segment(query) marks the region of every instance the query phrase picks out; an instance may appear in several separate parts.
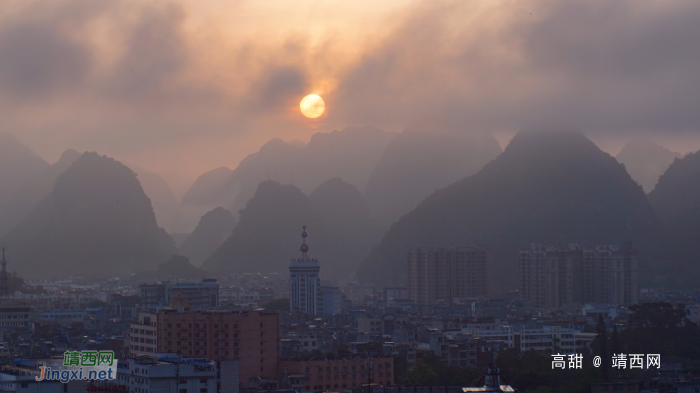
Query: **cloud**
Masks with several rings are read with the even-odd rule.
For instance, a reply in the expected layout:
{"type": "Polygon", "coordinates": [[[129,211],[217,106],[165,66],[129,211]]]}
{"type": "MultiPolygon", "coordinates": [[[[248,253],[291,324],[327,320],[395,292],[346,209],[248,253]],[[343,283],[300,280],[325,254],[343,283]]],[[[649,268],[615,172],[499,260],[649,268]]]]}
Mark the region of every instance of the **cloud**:
{"type": "Polygon", "coordinates": [[[700,112],[693,107],[700,97],[700,80],[695,72],[700,65],[700,42],[692,38],[700,35],[700,3],[692,1],[675,1],[658,4],[623,1],[574,0],[563,2],[526,1],[485,4],[481,2],[445,2],[417,8],[387,39],[368,51],[343,80],[336,97],[336,106],[346,109],[343,118],[389,124],[402,117],[406,119],[428,117],[494,129],[517,128],[540,124],[568,124],[581,127],[592,133],[629,133],[652,130],[666,133],[696,131],[700,128],[700,112]]]}
{"type": "Polygon", "coordinates": [[[60,89],[72,89],[80,87],[89,75],[92,65],[91,53],[84,43],[69,36],[62,25],[63,17],[59,20],[34,20],[3,23],[0,28],[0,90],[5,95],[19,101],[42,98],[60,89]]]}
{"type": "Polygon", "coordinates": [[[166,85],[173,76],[187,68],[188,54],[181,26],[185,18],[185,13],[181,6],[170,4],[162,7],[156,8],[148,6],[140,10],[137,22],[133,25],[124,38],[124,45],[126,49],[114,66],[112,73],[108,76],[111,89],[123,99],[131,100],[136,98],[141,100],[151,98],[156,94],[165,92],[169,90],[166,85]]]}
{"type": "Polygon", "coordinates": [[[4,130],[15,133],[42,156],[56,158],[66,148],[99,151],[153,170],[187,173],[188,178],[220,165],[232,166],[271,138],[302,139],[319,130],[328,131],[348,125],[369,124],[397,131],[413,123],[447,122],[451,127],[507,131],[544,124],[559,124],[581,128],[588,133],[619,138],[642,133],[671,136],[697,133],[700,128],[700,77],[696,76],[700,65],[700,3],[693,0],[672,0],[662,3],[633,1],[575,0],[552,2],[543,0],[457,1],[418,2],[381,17],[367,3],[309,2],[309,11],[275,12],[276,8],[304,8],[303,1],[292,6],[283,1],[258,9],[253,2],[224,2],[213,5],[191,2],[156,3],[133,0],[98,2],[81,0],[31,1],[4,1],[0,7],[0,116],[4,130]],[[327,112],[313,123],[299,115],[298,101],[311,91],[324,96],[327,112]]]}

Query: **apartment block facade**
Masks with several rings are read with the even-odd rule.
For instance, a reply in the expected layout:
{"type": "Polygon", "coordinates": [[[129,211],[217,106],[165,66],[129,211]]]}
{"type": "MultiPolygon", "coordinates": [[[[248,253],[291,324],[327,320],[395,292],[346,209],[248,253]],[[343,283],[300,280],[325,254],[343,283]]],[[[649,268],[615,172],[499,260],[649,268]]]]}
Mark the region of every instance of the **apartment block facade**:
{"type": "Polygon", "coordinates": [[[220,294],[219,296],[220,285],[216,279],[208,278],[210,279],[204,279],[199,282],[168,282],[152,284],[143,284],[139,286],[139,294],[142,299],[142,308],[158,310],[163,307],[167,307],[173,299],[179,296],[187,300],[192,309],[204,309],[212,307],[218,307],[220,304],[220,294]]]}
{"type": "Polygon", "coordinates": [[[141,344],[140,339],[155,340],[155,353],[170,353],[185,357],[205,358],[209,360],[239,360],[239,368],[240,382],[247,387],[249,379],[253,377],[276,378],[279,354],[279,337],[278,314],[261,311],[235,312],[230,311],[180,312],[172,310],[165,310],[156,314],[142,313],[139,324],[132,325],[130,354],[154,356],[152,343],[141,344]],[[150,336],[155,329],[155,337],[150,336]]]}
{"type": "Polygon", "coordinates": [[[358,358],[331,360],[301,361],[280,361],[280,373],[288,376],[291,382],[292,388],[299,391],[320,393],[330,391],[341,391],[337,389],[353,389],[368,384],[379,384],[383,386],[391,386],[394,382],[394,360],[391,356],[384,358],[368,358],[364,359],[358,358]]]}
{"type": "Polygon", "coordinates": [[[530,301],[538,307],[557,308],[572,303],[606,303],[622,305],[630,305],[638,302],[638,294],[637,251],[630,246],[621,247],[611,246],[582,247],[577,244],[571,244],[565,248],[558,248],[533,244],[529,249],[521,250],[519,256],[520,289],[522,298],[530,301]]]}
{"type": "Polygon", "coordinates": [[[408,290],[410,299],[420,305],[434,305],[443,302],[451,305],[456,298],[477,298],[486,296],[488,287],[487,276],[487,266],[490,256],[488,248],[484,246],[471,246],[467,247],[442,248],[436,247],[416,247],[410,250],[408,254],[409,286],[408,290]]]}

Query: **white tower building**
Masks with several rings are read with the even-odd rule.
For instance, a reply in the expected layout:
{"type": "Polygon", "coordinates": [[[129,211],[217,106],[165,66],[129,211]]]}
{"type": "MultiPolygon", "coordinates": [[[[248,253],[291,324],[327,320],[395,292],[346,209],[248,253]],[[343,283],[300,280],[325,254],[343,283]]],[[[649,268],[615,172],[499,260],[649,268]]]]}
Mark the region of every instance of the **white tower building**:
{"type": "Polygon", "coordinates": [[[307,254],[309,248],[306,242],[307,232],[306,234],[304,225],[302,236],[303,241],[300,249],[302,253],[301,257],[297,259],[292,259],[289,269],[290,271],[290,301],[291,311],[299,312],[310,315],[315,315],[323,313],[323,295],[319,276],[320,266],[317,259],[309,258],[307,254]]]}

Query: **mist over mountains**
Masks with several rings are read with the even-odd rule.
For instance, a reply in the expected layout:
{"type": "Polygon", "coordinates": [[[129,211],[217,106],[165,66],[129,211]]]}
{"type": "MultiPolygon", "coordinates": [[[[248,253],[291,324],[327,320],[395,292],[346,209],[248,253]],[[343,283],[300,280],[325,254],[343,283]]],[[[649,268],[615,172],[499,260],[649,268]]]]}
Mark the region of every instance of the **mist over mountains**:
{"type": "Polygon", "coordinates": [[[49,164],[43,159],[38,156],[13,136],[8,134],[0,134],[0,210],[1,212],[12,197],[28,180],[37,176],[49,168],[49,164]]]}
{"type": "Polygon", "coordinates": [[[677,154],[644,139],[631,140],[615,158],[603,152],[578,130],[522,131],[515,136],[503,153],[491,134],[410,128],[399,135],[367,127],[314,135],[309,144],[271,140],[234,170],[223,167],[202,174],[179,203],[167,182],[157,174],[96,154],[67,150],[55,164],[49,165],[12,137],[0,137],[0,151],[7,150],[1,173],[7,180],[0,202],[0,238],[14,269],[28,278],[70,276],[105,276],[144,272],[145,277],[162,274],[171,265],[184,275],[287,271],[289,260],[299,254],[301,226],[306,223],[311,256],[320,259],[324,278],[370,282],[379,285],[405,285],[406,252],[413,246],[457,246],[475,243],[489,245],[495,254],[490,274],[497,289],[517,285],[517,251],[533,242],[560,246],[574,241],[585,245],[630,243],[640,250],[640,273],[645,285],[691,286],[700,281],[700,186],[700,152],[679,158],[677,154]],[[168,232],[192,231],[177,249],[168,232]]]}
{"type": "Polygon", "coordinates": [[[309,195],[312,206],[319,215],[329,230],[344,240],[347,245],[351,247],[355,254],[365,255],[373,245],[377,244],[383,235],[383,231],[373,218],[363,196],[356,187],[344,181],[340,178],[333,178],[323,183],[309,195]]]}
{"type": "Polygon", "coordinates": [[[650,202],[667,230],[670,245],[669,254],[677,262],[677,272],[667,272],[676,279],[685,282],[693,279],[697,283],[700,272],[700,266],[698,262],[700,258],[700,152],[689,154],[682,158],[676,158],[665,173],[660,178],[655,188],[649,195],[650,202]],[[683,272],[691,273],[683,276],[683,272]]]}
{"type": "Polygon", "coordinates": [[[221,207],[217,207],[203,215],[198,225],[189,237],[183,241],[179,248],[181,254],[189,258],[189,261],[194,265],[199,266],[210,256],[214,253],[223,242],[231,235],[236,223],[236,220],[231,212],[221,207]]]}
{"type": "Polygon", "coordinates": [[[27,277],[63,277],[72,275],[91,276],[117,275],[154,268],[177,252],[173,242],[165,231],[158,227],[150,201],[144,192],[134,172],[114,159],[94,153],[83,153],[66,171],[59,175],[50,193],[13,229],[2,240],[13,263],[12,269],[27,277]]]}
{"type": "Polygon", "coordinates": [[[265,181],[260,183],[253,197],[241,212],[240,219],[229,238],[201,265],[205,270],[222,274],[230,273],[287,271],[291,258],[298,258],[300,253],[302,225],[306,225],[308,235],[307,242],[310,248],[309,255],[313,258],[318,258],[321,263],[324,277],[338,279],[352,275],[356,269],[361,257],[339,237],[326,226],[321,217],[313,208],[311,200],[298,188],[292,185],[282,185],[273,181],[265,181]]]}
{"type": "Polygon", "coordinates": [[[183,198],[183,204],[221,206],[235,213],[242,209],[253,196],[259,184],[266,180],[273,180],[285,184],[293,184],[307,195],[324,182],[336,176],[364,191],[368,179],[388,143],[396,135],[371,127],[349,127],[342,130],[329,133],[317,133],[312,136],[308,144],[291,143],[276,139],[269,141],[257,152],[247,156],[222,184],[222,179],[228,175],[225,169],[219,169],[208,172],[200,177],[183,198]]]}
{"type": "Polygon", "coordinates": [[[384,151],[380,160],[370,176],[365,194],[369,206],[374,216],[383,227],[387,228],[404,214],[412,210],[423,199],[438,189],[477,172],[487,163],[498,156],[503,151],[495,138],[489,133],[437,127],[417,126],[406,130],[393,139],[384,151]]]}
{"type": "Polygon", "coordinates": [[[517,283],[517,251],[533,242],[560,246],[572,242],[587,244],[618,244],[629,241],[649,255],[656,251],[648,248],[661,237],[660,224],[641,187],[633,181],[623,166],[577,131],[528,131],[518,133],[501,155],[475,174],[437,191],[421,202],[415,209],[398,220],[388,231],[381,242],[362,263],[357,275],[361,280],[386,285],[406,285],[406,252],[414,246],[465,246],[471,244],[483,244],[492,247],[495,257],[491,275],[497,288],[513,288],[517,283]]]}
{"type": "Polygon", "coordinates": [[[681,158],[680,154],[669,150],[655,143],[643,138],[634,138],[626,144],[616,157],[619,162],[625,165],[628,172],[633,179],[642,186],[645,192],[648,193],[652,191],[656,185],[661,175],[666,171],[676,158],[681,158]]]}
{"type": "MultiPolygon", "coordinates": [[[[33,210],[36,205],[50,193],[59,175],[69,168],[73,163],[81,154],[77,150],[70,149],[65,151],[57,162],[38,173],[28,176],[25,180],[25,184],[13,193],[0,213],[0,237],[4,235],[18,224],[33,210]]],[[[21,162],[11,164],[14,165],[21,165],[21,162]]]]}

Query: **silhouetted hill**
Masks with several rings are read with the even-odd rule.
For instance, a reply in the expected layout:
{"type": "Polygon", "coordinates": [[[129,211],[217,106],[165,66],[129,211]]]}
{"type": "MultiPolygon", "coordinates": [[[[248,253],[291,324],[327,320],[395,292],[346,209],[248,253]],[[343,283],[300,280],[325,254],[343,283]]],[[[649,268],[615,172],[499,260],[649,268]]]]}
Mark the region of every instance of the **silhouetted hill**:
{"type": "Polygon", "coordinates": [[[66,171],[59,175],[50,194],[43,199],[26,218],[3,238],[3,243],[12,257],[14,269],[28,277],[49,277],[79,275],[89,277],[136,272],[155,268],[159,262],[166,260],[176,252],[173,242],[164,230],[157,226],[152,207],[136,176],[130,169],[113,159],[93,153],[83,153],[66,171]]]}
{"type": "Polygon", "coordinates": [[[197,206],[206,205],[212,205],[217,202],[217,198],[223,187],[231,176],[233,171],[226,167],[221,167],[209,171],[199,176],[183,197],[181,203],[184,204],[197,206]]]}
{"type": "Polygon", "coordinates": [[[13,135],[7,134],[0,134],[0,212],[6,205],[15,193],[25,184],[33,180],[43,172],[49,168],[49,164],[44,160],[36,155],[26,146],[19,141],[13,135]]]}
{"type": "Polygon", "coordinates": [[[180,247],[180,253],[188,257],[192,264],[199,266],[206,259],[213,254],[224,241],[231,235],[236,223],[233,214],[221,207],[218,207],[213,210],[203,215],[199,223],[191,235],[185,239],[180,247]]]}
{"type": "Polygon", "coordinates": [[[700,276],[700,266],[698,262],[700,258],[700,151],[675,160],[661,177],[653,191],[649,193],[648,197],[651,204],[668,231],[671,254],[679,263],[679,268],[686,272],[694,273],[694,285],[697,286],[700,276]]]}
{"type": "Polygon", "coordinates": [[[302,226],[306,224],[308,235],[307,242],[310,248],[309,256],[320,260],[321,276],[325,278],[346,278],[356,270],[359,258],[323,224],[322,220],[312,207],[309,198],[293,185],[282,185],[273,181],[264,181],[259,186],[254,196],[241,212],[240,219],[232,234],[202,266],[209,271],[225,273],[256,272],[287,272],[291,258],[299,258],[300,252],[302,226]]]}
{"type": "Polygon", "coordinates": [[[158,277],[171,277],[177,279],[201,279],[207,277],[207,272],[202,268],[192,265],[187,257],[179,255],[173,255],[170,259],[165,262],[158,265],[158,270],[154,273],[158,277]]]}
{"type": "Polygon", "coordinates": [[[136,166],[129,167],[137,174],[137,177],[144,191],[151,201],[158,225],[168,231],[177,231],[176,222],[179,212],[179,204],[171,187],[163,177],[153,172],[148,171],[136,166]]]}
{"type": "Polygon", "coordinates": [[[320,185],[309,197],[313,207],[319,214],[325,225],[351,247],[361,255],[366,255],[371,247],[379,242],[382,232],[373,219],[364,198],[357,188],[339,178],[333,178],[320,185]]]}
{"type": "MultiPolygon", "coordinates": [[[[272,140],[261,147],[259,151],[246,157],[233,172],[223,187],[216,191],[216,196],[209,193],[197,199],[224,207],[237,214],[253,196],[259,184],[266,180],[273,180],[285,184],[292,184],[307,194],[311,192],[321,183],[333,177],[339,177],[363,190],[371,172],[381,156],[383,150],[395,135],[372,127],[349,127],[341,131],[314,134],[309,143],[305,145],[297,142],[285,142],[279,139],[272,140]]],[[[216,188],[212,187],[209,191],[214,192],[216,188]]],[[[190,199],[183,199],[184,204],[190,199]]]]}
{"type": "Polygon", "coordinates": [[[420,126],[407,129],[390,142],[370,177],[364,195],[373,215],[379,224],[387,228],[403,215],[417,206],[420,201],[438,189],[477,172],[487,163],[499,155],[503,151],[495,138],[490,133],[476,133],[465,130],[448,129],[442,130],[420,126]]]}
{"type": "Polygon", "coordinates": [[[632,178],[643,187],[644,191],[648,193],[653,190],[659,178],[666,170],[676,158],[680,157],[679,153],[673,152],[644,138],[634,138],[626,144],[617,156],[617,160],[624,165],[632,178]]]}
{"type": "Polygon", "coordinates": [[[175,232],[182,233],[192,233],[198,224],[202,216],[213,209],[228,204],[220,200],[220,196],[224,187],[227,183],[233,172],[230,168],[220,167],[200,175],[183,197],[179,207],[178,214],[171,228],[171,233],[175,232]]]}
{"type": "Polygon", "coordinates": [[[36,207],[38,203],[50,193],[59,175],[69,168],[75,160],[82,154],[72,148],[64,152],[58,161],[35,176],[14,193],[5,206],[0,217],[0,237],[4,235],[18,224],[36,207]]]}
{"type": "Polygon", "coordinates": [[[518,250],[533,242],[558,246],[574,242],[585,244],[619,244],[629,240],[642,251],[642,268],[660,240],[660,224],[640,186],[631,179],[623,165],[597,147],[580,132],[527,131],[518,133],[503,153],[477,173],[433,193],[391,227],[381,242],[363,262],[357,277],[366,282],[378,282],[384,284],[406,284],[407,269],[406,254],[414,246],[462,246],[474,243],[488,245],[493,249],[495,261],[490,270],[495,287],[510,290],[517,288],[518,250]]]}

